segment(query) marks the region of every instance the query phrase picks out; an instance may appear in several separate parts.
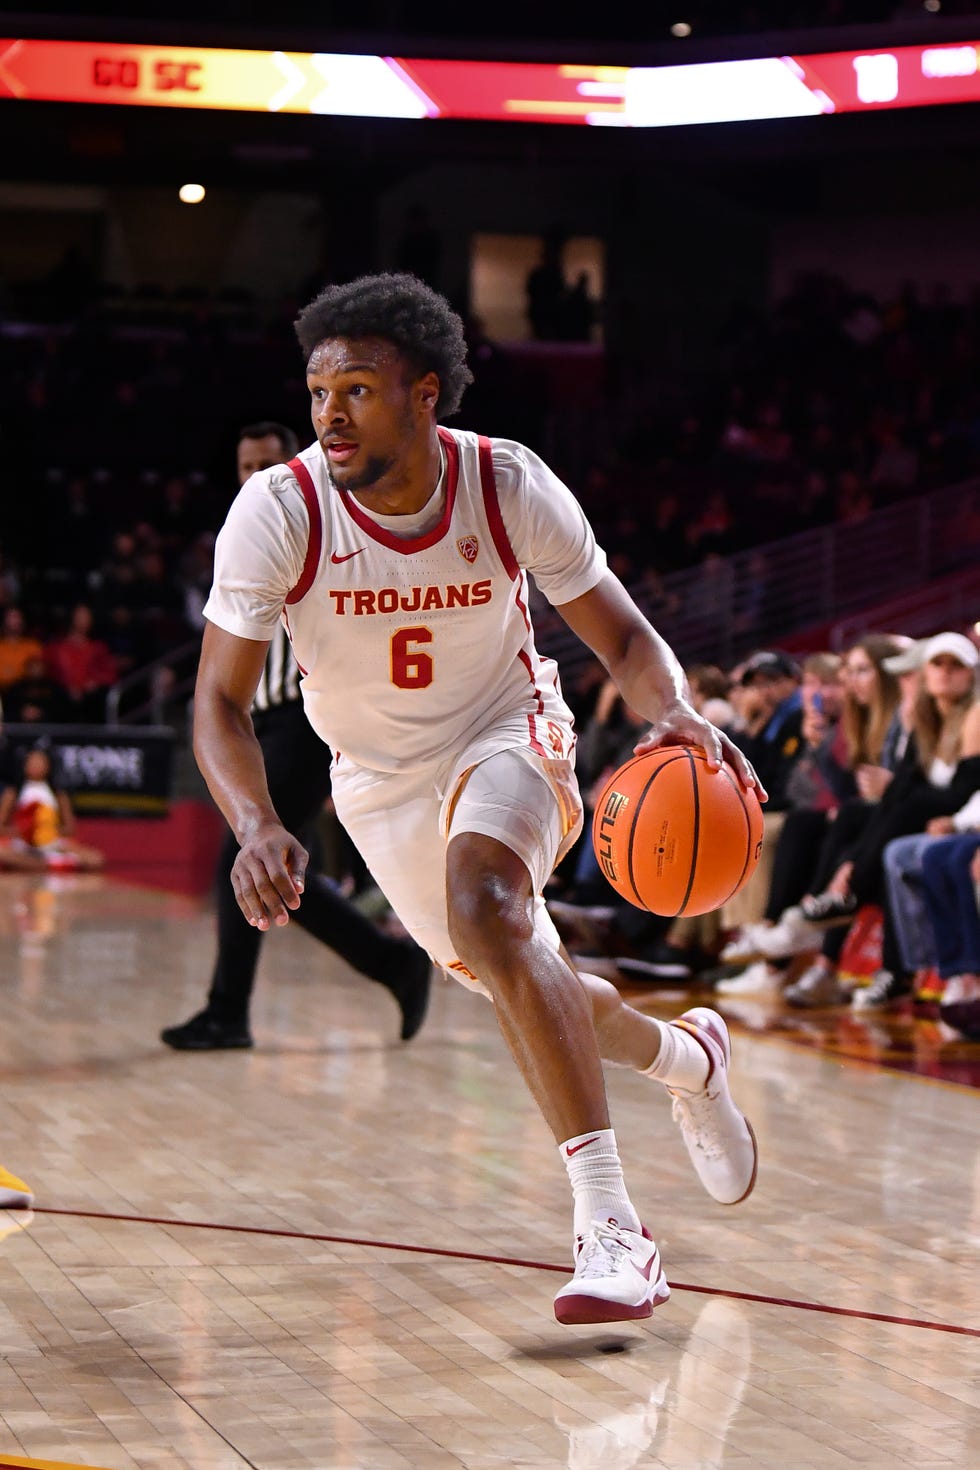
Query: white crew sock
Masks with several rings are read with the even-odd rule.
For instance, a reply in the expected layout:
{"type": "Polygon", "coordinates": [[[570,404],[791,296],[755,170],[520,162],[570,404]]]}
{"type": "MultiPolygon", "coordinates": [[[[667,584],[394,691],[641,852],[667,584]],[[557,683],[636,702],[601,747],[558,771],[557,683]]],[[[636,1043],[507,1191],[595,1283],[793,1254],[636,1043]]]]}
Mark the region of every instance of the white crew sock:
{"type": "Polygon", "coordinates": [[[614,1129],[596,1129],[565,1141],[559,1145],[559,1151],[566,1168],[573,1191],[574,1209],[573,1229],[576,1236],[585,1235],[593,1219],[612,1220],[624,1228],[636,1231],[641,1229],[640,1221],[626,1190],[614,1129]]]}
{"type": "Polygon", "coordinates": [[[644,1073],[671,1089],[695,1093],[702,1090],[707,1080],[709,1069],[709,1060],[705,1050],[690,1032],[681,1026],[657,1022],[660,1032],[660,1049],[654,1063],[644,1073]]]}

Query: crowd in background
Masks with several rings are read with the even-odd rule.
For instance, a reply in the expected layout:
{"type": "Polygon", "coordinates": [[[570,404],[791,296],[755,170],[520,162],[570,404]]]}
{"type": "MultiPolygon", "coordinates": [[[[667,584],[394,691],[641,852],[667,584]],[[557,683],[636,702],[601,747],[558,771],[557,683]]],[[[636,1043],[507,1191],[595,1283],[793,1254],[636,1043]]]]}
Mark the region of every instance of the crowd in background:
{"type": "MultiPolygon", "coordinates": [[[[938,1008],[943,1020],[970,1035],[980,1035],[980,638],[975,630],[948,629],[919,640],[881,631],[862,634],[841,652],[812,652],[800,664],[782,649],[760,649],[731,671],[700,665],[686,671],[695,703],[749,754],[768,792],[763,857],[748,884],[719,910],[705,917],[670,920],[636,910],[606,882],[587,835],[553,880],[550,910],[565,938],[589,966],[652,982],[713,984],[731,1006],[778,1001],[800,1010],[846,1004],[867,1012],[906,998],[938,1008]]],[[[579,689],[579,776],[589,797],[631,753],[644,725],[597,668],[579,689]]]]}
{"type": "MultiPolygon", "coordinates": [[[[887,303],[850,290],[838,278],[807,276],[769,312],[738,312],[728,321],[712,372],[682,382],[664,379],[653,364],[640,380],[609,357],[603,395],[591,405],[586,426],[549,392],[515,394],[505,346],[488,341],[476,322],[469,323],[475,382],[455,423],[519,439],[542,452],[579,495],[616,572],[630,585],[691,566],[716,571],[720,558],[811,527],[858,523],[884,505],[965,479],[980,472],[980,301],[954,302],[938,287],[925,299],[910,285],[887,303]]],[[[271,414],[303,431],[309,408],[288,308],[275,328],[251,319],[242,303],[196,301],[122,325],[103,299],[75,316],[0,334],[0,364],[7,386],[3,427],[20,493],[8,498],[0,538],[0,693],[7,719],[104,719],[106,692],[115,680],[199,634],[214,541],[233,491],[226,470],[239,423],[271,414]]]]}

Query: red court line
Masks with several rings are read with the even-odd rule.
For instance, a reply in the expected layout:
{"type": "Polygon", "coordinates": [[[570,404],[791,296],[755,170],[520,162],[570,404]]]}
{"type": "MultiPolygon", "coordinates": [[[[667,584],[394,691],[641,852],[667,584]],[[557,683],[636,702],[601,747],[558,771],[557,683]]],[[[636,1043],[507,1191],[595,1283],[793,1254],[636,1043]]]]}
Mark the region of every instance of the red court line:
{"type": "MultiPolygon", "coordinates": [[[[507,1265],[569,1274],[569,1266],[526,1259],[338,1235],[302,1232],[268,1227],[253,1227],[212,1222],[35,1206],[33,1213],[235,1233],[328,1243],[345,1244],[493,1264],[507,1265]]],[[[980,1338],[980,1329],[964,1326],[835,1306],[825,1304],[672,1281],[668,1283],[672,1289],[869,1321],[879,1322],[980,1338]]]]}

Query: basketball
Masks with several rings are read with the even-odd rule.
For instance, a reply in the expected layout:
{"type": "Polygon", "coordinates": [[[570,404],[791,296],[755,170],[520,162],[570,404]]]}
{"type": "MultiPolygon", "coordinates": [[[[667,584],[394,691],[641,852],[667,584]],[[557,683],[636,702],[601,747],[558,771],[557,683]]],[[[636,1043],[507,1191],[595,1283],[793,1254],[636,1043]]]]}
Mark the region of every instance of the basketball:
{"type": "Polygon", "coordinates": [[[745,790],[728,764],[712,772],[702,751],[694,748],[670,745],[635,757],[615,772],[605,784],[594,807],[592,840],[602,873],[617,892],[636,907],[667,917],[704,914],[721,906],[745,885],[759,861],[763,836],[763,813],[754,789],[745,790]]]}

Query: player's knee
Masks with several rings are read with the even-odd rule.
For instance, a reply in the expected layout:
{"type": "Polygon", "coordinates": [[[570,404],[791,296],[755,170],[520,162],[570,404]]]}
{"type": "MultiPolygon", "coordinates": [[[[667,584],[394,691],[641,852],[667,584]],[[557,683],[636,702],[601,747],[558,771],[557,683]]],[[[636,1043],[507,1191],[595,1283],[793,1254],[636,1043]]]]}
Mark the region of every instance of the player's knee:
{"type": "Polygon", "coordinates": [[[624,1008],[621,994],[612,983],[600,977],[579,969],[577,973],[590,1001],[596,1026],[611,1020],[620,1014],[624,1008]]]}
{"type": "Polygon", "coordinates": [[[498,874],[485,873],[455,886],[449,896],[448,912],[450,937],[459,958],[466,966],[481,977],[494,971],[503,957],[530,940],[533,934],[533,918],[523,894],[517,892],[498,874]]]}

